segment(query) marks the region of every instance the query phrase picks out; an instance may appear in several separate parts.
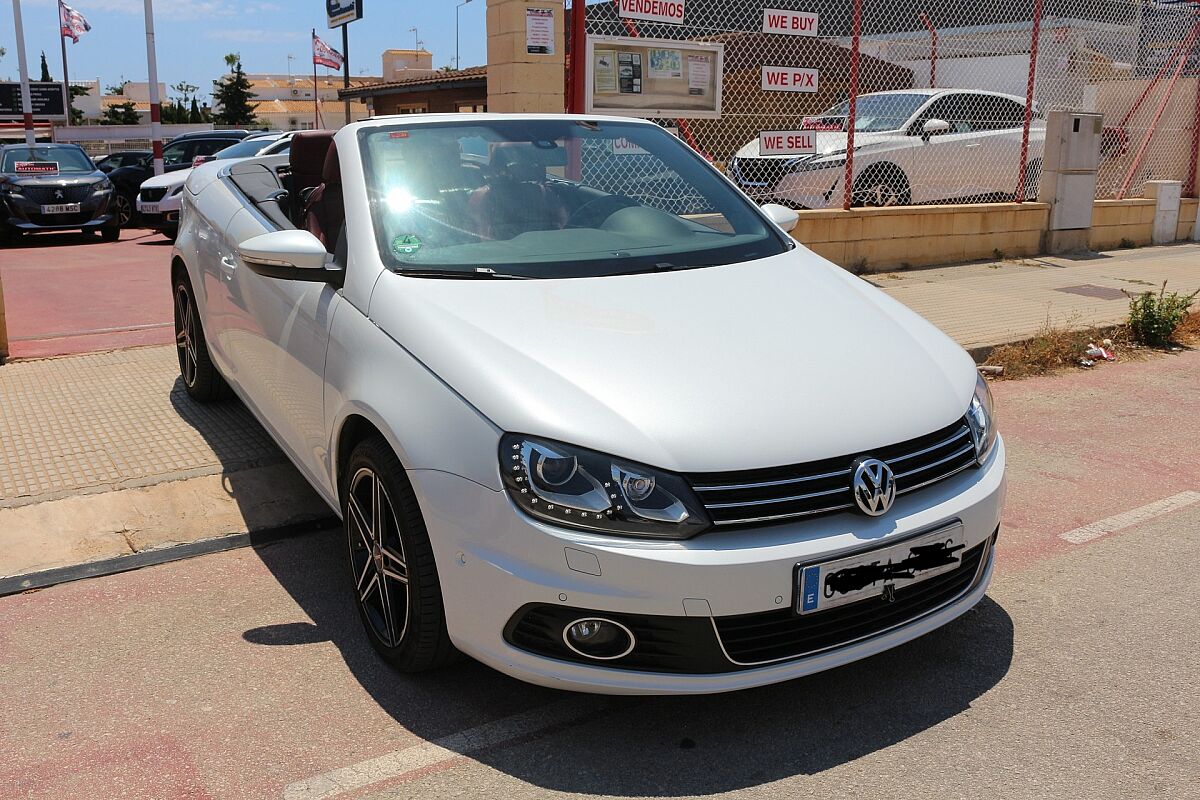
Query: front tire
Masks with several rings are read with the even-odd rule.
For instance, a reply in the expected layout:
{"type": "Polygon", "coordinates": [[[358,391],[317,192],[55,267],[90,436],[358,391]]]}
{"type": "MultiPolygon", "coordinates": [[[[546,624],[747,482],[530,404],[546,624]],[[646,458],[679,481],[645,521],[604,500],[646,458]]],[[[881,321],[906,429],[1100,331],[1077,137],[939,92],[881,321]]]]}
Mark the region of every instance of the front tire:
{"type": "Polygon", "coordinates": [[[121,228],[119,224],[113,224],[102,227],[100,231],[101,240],[104,242],[115,242],[119,240],[121,228]]]}
{"type": "Polygon", "coordinates": [[[133,198],[126,193],[118,191],[114,197],[114,201],[115,207],[114,212],[117,219],[117,228],[129,227],[133,219],[135,208],[133,198]]]}
{"type": "Polygon", "coordinates": [[[188,395],[198,402],[206,403],[221,399],[227,394],[227,386],[210,358],[192,287],[186,273],[181,270],[175,277],[173,284],[175,326],[177,351],[181,377],[188,395]]]}
{"type": "Polygon", "coordinates": [[[413,491],[401,463],[385,440],[376,435],[356,445],[342,472],[340,493],[348,551],[350,585],[365,630],[374,649],[398,671],[410,673],[434,669],[451,661],[456,653],[448,637],[438,575],[430,541],[413,491]]]}
{"type": "Polygon", "coordinates": [[[911,190],[909,182],[903,170],[894,164],[877,164],[869,167],[855,180],[853,192],[853,204],[857,206],[876,207],[902,206],[911,204],[911,190]]]}

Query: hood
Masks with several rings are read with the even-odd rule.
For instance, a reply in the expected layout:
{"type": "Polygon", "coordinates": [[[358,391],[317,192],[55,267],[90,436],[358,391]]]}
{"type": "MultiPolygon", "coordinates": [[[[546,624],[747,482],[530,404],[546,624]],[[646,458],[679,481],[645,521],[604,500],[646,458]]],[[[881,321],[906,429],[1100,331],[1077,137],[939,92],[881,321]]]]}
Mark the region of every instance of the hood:
{"type": "Polygon", "coordinates": [[[178,186],[185,184],[191,172],[191,168],[186,169],[151,177],[142,182],[141,188],[163,188],[172,189],[178,186]]]}
{"type": "MultiPolygon", "coordinates": [[[[813,131],[816,157],[845,154],[847,147],[848,137],[845,132],[837,131],[830,132],[813,131]]],[[[895,143],[898,138],[903,140],[902,134],[896,132],[874,133],[857,132],[855,136],[855,153],[876,146],[895,143]]],[[[785,159],[807,158],[801,155],[760,156],[759,141],[757,138],[747,143],[735,153],[735,158],[759,158],[757,157],[785,159]]]]}
{"type": "Polygon", "coordinates": [[[50,175],[29,175],[5,174],[0,177],[7,184],[19,186],[38,186],[69,187],[83,185],[91,185],[106,179],[106,175],[100,170],[90,172],[80,173],[62,173],[50,175]]]}
{"type": "Polygon", "coordinates": [[[865,451],[930,433],[964,416],[976,385],[975,364],[959,346],[912,311],[857,278],[801,247],[788,253],[754,262],[676,272],[570,280],[488,281],[424,279],[383,272],[370,299],[371,319],[501,429],[556,439],[674,471],[725,471],[784,465],[865,451]]]}

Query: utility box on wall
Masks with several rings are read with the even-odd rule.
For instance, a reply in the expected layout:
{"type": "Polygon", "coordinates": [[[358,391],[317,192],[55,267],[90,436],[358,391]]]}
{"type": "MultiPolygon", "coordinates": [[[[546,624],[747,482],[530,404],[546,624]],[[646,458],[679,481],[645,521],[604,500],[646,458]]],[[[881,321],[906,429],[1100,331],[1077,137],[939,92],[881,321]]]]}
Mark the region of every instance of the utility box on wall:
{"type": "Polygon", "coordinates": [[[1047,121],[1044,158],[1038,200],[1052,205],[1045,249],[1051,253],[1086,249],[1091,225],[1100,159],[1103,119],[1101,114],[1067,111],[1051,111],[1047,121]]]}

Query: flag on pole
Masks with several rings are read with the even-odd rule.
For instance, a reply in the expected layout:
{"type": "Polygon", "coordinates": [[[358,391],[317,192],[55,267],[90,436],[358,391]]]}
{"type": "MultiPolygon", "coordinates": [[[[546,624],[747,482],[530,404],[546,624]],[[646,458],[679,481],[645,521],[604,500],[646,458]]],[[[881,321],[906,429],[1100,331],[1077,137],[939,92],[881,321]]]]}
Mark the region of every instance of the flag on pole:
{"type": "Polygon", "coordinates": [[[61,37],[70,37],[74,43],[78,43],[80,36],[91,30],[91,26],[82,14],[59,0],[59,9],[61,37]]]}
{"type": "Polygon", "coordinates": [[[313,57],[313,63],[326,66],[333,69],[341,69],[343,62],[343,55],[339,52],[321,40],[314,32],[312,37],[313,57]]]}

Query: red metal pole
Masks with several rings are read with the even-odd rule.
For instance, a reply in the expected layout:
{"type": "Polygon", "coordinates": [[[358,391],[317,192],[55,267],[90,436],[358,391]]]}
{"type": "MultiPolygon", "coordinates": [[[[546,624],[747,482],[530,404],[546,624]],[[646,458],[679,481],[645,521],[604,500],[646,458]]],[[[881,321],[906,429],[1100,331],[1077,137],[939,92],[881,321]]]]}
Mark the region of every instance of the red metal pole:
{"type": "Polygon", "coordinates": [[[586,112],[586,77],[588,72],[586,60],[587,56],[586,35],[586,0],[572,0],[572,16],[570,36],[570,69],[569,73],[570,87],[567,103],[569,113],[581,114],[586,112]]]}
{"type": "Polygon", "coordinates": [[[1025,202],[1026,185],[1030,129],[1031,125],[1033,100],[1035,86],[1040,30],[1044,0],[1035,0],[1033,14],[1033,23],[1026,99],[1018,180],[1014,200],[1017,204],[1025,202]]]}
{"type": "Polygon", "coordinates": [[[862,13],[862,0],[854,0],[852,18],[852,42],[850,66],[847,129],[847,144],[844,180],[843,210],[849,210],[852,205],[854,162],[855,132],[859,86],[860,48],[862,13]]]}
{"type": "Polygon", "coordinates": [[[929,16],[925,12],[921,12],[919,17],[931,35],[930,81],[930,88],[936,88],[937,74],[938,33],[929,16]]]}
{"type": "MultiPolygon", "coordinates": [[[[1178,56],[1178,62],[1160,102],[1116,196],[1118,200],[1124,200],[1139,168],[1155,132],[1162,115],[1170,101],[1173,89],[1184,67],[1189,59],[1189,54],[1186,49],[1178,56]]],[[[1200,30],[1200,22],[1192,30],[1188,37],[1189,44],[1195,40],[1197,34],[1200,30]]]]}

